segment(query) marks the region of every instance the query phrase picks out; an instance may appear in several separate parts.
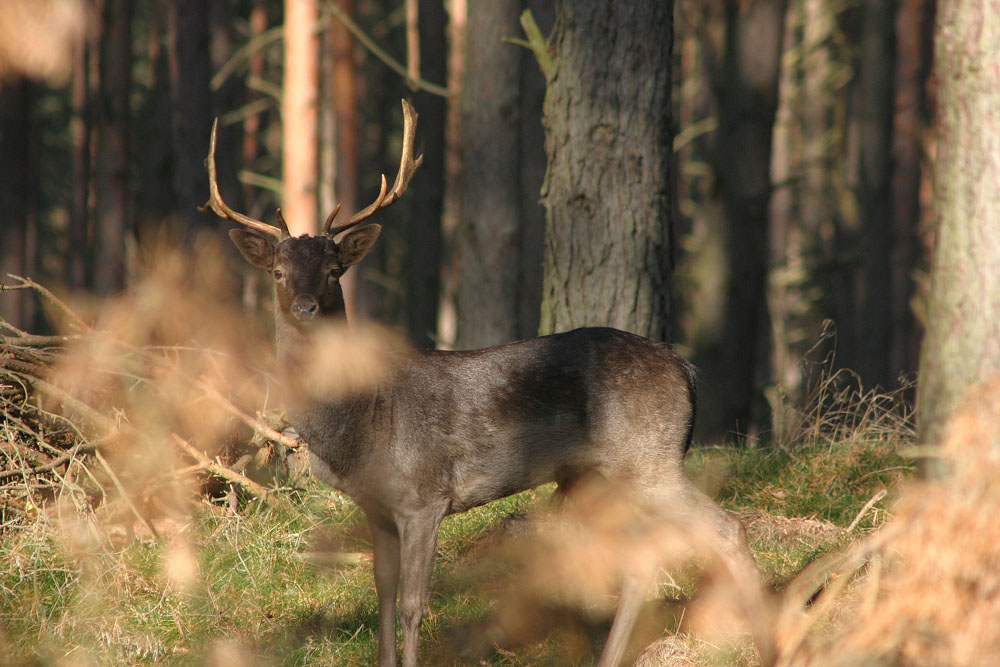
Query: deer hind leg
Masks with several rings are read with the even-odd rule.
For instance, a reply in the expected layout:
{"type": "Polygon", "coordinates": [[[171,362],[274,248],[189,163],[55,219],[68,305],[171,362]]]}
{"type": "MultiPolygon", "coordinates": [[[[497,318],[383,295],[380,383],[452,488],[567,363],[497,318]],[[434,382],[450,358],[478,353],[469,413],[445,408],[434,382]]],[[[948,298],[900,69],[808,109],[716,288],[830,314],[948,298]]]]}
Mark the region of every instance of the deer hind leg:
{"type": "Polygon", "coordinates": [[[646,595],[654,579],[654,572],[649,568],[633,570],[624,574],[618,605],[609,635],[596,667],[617,667],[622,661],[646,595]]]}
{"type": "Polygon", "coordinates": [[[760,572],[750,550],[743,525],[738,519],[726,511],[713,500],[701,491],[694,489],[693,500],[698,518],[707,522],[715,539],[714,546],[719,556],[726,564],[736,582],[760,582],[760,572]]]}
{"type": "Polygon", "coordinates": [[[426,609],[435,554],[438,530],[445,513],[444,509],[432,509],[419,512],[398,522],[400,532],[402,576],[400,602],[400,619],[403,630],[403,667],[416,667],[418,663],[419,631],[421,622],[426,609]]]}

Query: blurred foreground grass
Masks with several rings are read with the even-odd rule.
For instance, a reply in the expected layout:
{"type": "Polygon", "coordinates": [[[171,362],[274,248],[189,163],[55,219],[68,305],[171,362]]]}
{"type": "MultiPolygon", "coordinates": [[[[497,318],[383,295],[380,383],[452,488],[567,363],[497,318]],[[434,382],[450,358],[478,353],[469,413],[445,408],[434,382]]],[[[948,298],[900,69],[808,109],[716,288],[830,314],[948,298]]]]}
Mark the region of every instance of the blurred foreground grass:
{"type": "MultiPolygon", "coordinates": [[[[127,516],[121,523],[58,504],[0,535],[0,636],[5,664],[190,664],[371,665],[377,656],[377,609],[371,570],[370,546],[360,511],[347,499],[311,481],[299,490],[281,492],[277,503],[204,501],[183,520],[159,519],[156,540],[127,516]]],[[[865,445],[831,443],[797,451],[794,458],[775,450],[696,449],[688,459],[693,476],[718,481],[720,464],[728,469],[719,499],[745,519],[755,556],[776,584],[792,576],[816,556],[842,547],[886,521],[890,498],[879,501],[850,533],[845,529],[870,499],[899,480],[906,468],[893,442],[865,441],[865,445]]],[[[503,540],[505,519],[543,504],[550,490],[544,487],[447,519],[442,529],[429,613],[423,627],[423,655],[433,664],[453,661],[466,636],[492,609],[493,595],[501,595],[513,576],[492,547],[503,540]]],[[[602,642],[599,630],[591,636],[570,630],[553,632],[545,642],[512,652],[493,652],[488,664],[507,665],[565,664],[567,651],[583,660],[602,642]]],[[[726,650],[696,642],[685,659],[708,663],[728,659],[726,650]]]]}
{"type": "MultiPolygon", "coordinates": [[[[271,345],[263,331],[246,327],[246,315],[233,308],[224,264],[211,257],[191,267],[190,258],[165,256],[138,286],[85,320],[47,290],[25,279],[13,288],[36,289],[66,323],[67,336],[37,336],[0,323],[0,665],[372,665],[377,659],[377,610],[369,539],[361,512],[348,499],[306,478],[290,477],[284,456],[294,445],[262,411],[273,410],[274,378],[266,369],[271,345]]],[[[862,394],[837,377],[825,379],[803,409],[772,400],[777,422],[773,446],[747,449],[696,447],[687,457],[688,468],[698,484],[744,520],[754,553],[769,584],[779,591],[808,563],[870,543],[888,522],[899,484],[913,468],[899,450],[913,443],[910,416],[897,396],[862,394]]],[[[444,520],[427,614],[422,629],[421,657],[425,664],[559,665],[589,663],[609,631],[608,600],[548,603],[530,571],[531,552],[521,546],[535,528],[522,518],[544,514],[552,488],[544,486],[444,520]],[[514,613],[521,636],[502,638],[495,620],[514,613]]],[[[694,619],[711,607],[695,570],[662,573],[657,597],[649,602],[636,641],[641,665],[754,664],[754,645],[746,637],[719,641],[698,632],[694,619]]],[[[329,370],[335,378],[350,372],[363,380],[373,369],[356,365],[329,370]]],[[[781,635],[788,623],[774,622],[775,643],[800,647],[781,635]]],[[[864,580],[866,571],[854,568],[840,580],[864,580]]],[[[341,341],[347,351],[358,344],[355,336],[341,341]]],[[[781,608],[777,595],[765,606],[781,608]]]]}

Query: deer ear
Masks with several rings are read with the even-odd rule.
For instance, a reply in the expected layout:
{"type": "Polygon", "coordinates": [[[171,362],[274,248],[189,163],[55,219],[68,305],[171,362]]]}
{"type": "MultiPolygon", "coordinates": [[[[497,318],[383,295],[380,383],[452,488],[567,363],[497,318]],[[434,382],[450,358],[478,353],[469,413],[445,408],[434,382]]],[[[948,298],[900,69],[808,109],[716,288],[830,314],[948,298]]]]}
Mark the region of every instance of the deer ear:
{"type": "Polygon", "coordinates": [[[254,266],[270,271],[273,267],[274,257],[274,248],[267,239],[257,234],[241,229],[230,229],[229,236],[245,259],[254,266]]]}
{"type": "Polygon", "coordinates": [[[370,251],[381,232],[381,226],[377,224],[371,224],[349,231],[338,244],[341,260],[346,267],[356,264],[370,251]]]}

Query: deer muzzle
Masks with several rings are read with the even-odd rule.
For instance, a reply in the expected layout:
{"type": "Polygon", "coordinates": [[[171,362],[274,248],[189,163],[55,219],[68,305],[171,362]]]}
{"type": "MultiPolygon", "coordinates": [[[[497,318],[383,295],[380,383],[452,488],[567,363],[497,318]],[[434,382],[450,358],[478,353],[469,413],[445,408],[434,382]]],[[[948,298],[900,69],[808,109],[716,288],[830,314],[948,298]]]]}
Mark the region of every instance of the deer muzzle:
{"type": "Polygon", "coordinates": [[[313,319],[317,315],[318,309],[318,301],[311,295],[299,295],[294,298],[291,307],[292,314],[296,319],[304,321],[313,319]]]}

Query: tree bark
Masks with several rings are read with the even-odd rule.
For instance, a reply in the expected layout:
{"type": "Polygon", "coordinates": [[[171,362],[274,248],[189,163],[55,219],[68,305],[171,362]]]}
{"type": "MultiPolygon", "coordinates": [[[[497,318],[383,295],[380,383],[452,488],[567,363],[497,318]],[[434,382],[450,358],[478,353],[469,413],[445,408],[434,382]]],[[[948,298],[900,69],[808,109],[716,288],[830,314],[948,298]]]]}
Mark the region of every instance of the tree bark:
{"type": "MultiPolygon", "coordinates": [[[[546,213],[541,201],[541,192],[547,165],[545,149],[545,129],[542,122],[542,117],[546,87],[545,77],[533,53],[525,49],[520,50],[520,162],[519,167],[521,208],[520,213],[521,229],[518,256],[519,267],[518,288],[518,338],[527,338],[538,334],[541,310],[546,222],[546,213]]],[[[526,4],[543,35],[551,33],[555,17],[553,3],[548,0],[528,0],[526,4]]]]}
{"type": "Polygon", "coordinates": [[[72,173],[72,194],[69,231],[70,244],[66,261],[66,280],[69,287],[82,290],[87,285],[90,271],[88,252],[90,237],[89,233],[90,223],[91,131],[92,127],[89,72],[90,64],[90,48],[86,40],[80,40],[77,46],[71,92],[72,117],[70,122],[72,173]]]}
{"type": "Polygon", "coordinates": [[[921,206],[921,187],[925,177],[924,140],[929,116],[926,87],[930,73],[933,48],[933,3],[929,0],[901,0],[896,16],[895,103],[892,155],[892,194],[893,232],[891,264],[894,286],[891,307],[892,346],[889,363],[891,371],[897,374],[912,373],[918,367],[921,330],[912,304],[915,295],[914,274],[923,267],[924,255],[919,235],[924,211],[921,206]]]}
{"type": "Polygon", "coordinates": [[[204,162],[204,154],[209,141],[211,110],[209,83],[211,75],[211,63],[209,57],[209,9],[207,0],[177,0],[168,3],[168,67],[170,86],[173,201],[173,217],[183,224],[190,243],[198,229],[217,227],[216,221],[198,212],[198,206],[204,203],[206,186],[204,162]]]}
{"type": "MultiPolygon", "coordinates": [[[[33,188],[30,175],[30,126],[33,108],[33,85],[26,79],[14,78],[3,82],[3,89],[0,95],[0,153],[4,156],[0,163],[0,205],[4,214],[3,241],[0,247],[0,283],[11,284],[6,274],[25,275],[29,267],[29,238],[32,221],[31,203],[33,188]]],[[[18,328],[30,329],[32,319],[30,294],[26,289],[0,293],[0,317],[18,328]]]]}
{"type": "Polygon", "coordinates": [[[282,164],[283,186],[282,209],[292,235],[318,233],[317,175],[318,171],[318,64],[319,38],[315,31],[319,15],[318,4],[312,0],[285,0],[283,94],[281,114],[282,118],[282,164]]]}
{"type": "MultiPolygon", "coordinates": [[[[426,92],[417,92],[414,103],[419,113],[419,125],[424,158],[418,179],[414,181],[410,210],[413,214],[402,230],[406,237],[406,252],[403,268],[403,276],[406,283],[404,305],[407,331],[411,342],[419,347],[435,347],[436,339],[442,246],[442,221],[444,182],[444,160],[446,99],[426,92]]],[[[443,1],[435,0],[420,4],[419,26],[421,78],[437,83],[445,83],[447,74],[447,17],[443,1]]]]}
{"type": "Polygon", "coordinates": [[[888,388],[894,378],[890,367],[892,340],[892,312],[893,292],[901,287],[893,282],[893,226],[891,184],[891,162],[894,101],[895,3],[890,0],[870,0],[862,5],[857,101],[853,122],[856,126],[858,148],[856,194],[860,216],[862,265],[860,275],[860,302],[854,328],[858,356],[854,366],[865,385],[888,388]]]}
{"type": "Polygon", "coordinates": [[[518,331],[518,279],[517,264],[520,218],[519,167],[519,48],[501,40],[520,33],[518,21],[521,3],[517,0],[493,0],[468,3],[466,61],[462,116],[463,145],[461,222],[456,234],[458,259],[456,348],[480,348],[517,339],[518,331]]]}
{"type": "Polygon", "coordinates": [[[726,289],[719,352],[713,363],[706,364],[706,386],[713,401],[722,406],[713,437],[725,432],[747,434],[762,425],[761,375],[767,372],[770,344],[766,295],[769,258],[768,229],[771,192],[770,168],[773,131],[777,109],[786,2],[779,0],[762,0],[750,3],[727,2],[725,48],[718,91],[719,121],[713,160],[725,216],[726,289]]]}
{"type": "Polygon", "coordinates": [[[97,294],[106,295],[120,290],[125,284],[125,239],[133,233],[133,221],[130,124],[131,116],[129,97],[131,86],[132,40],[132,2],[128,0],[107,0],[104,10],[103,34],[101,41],[99,98],[98,107],[97,155],[95,164],[96,202],[96,251],[94,285],[97,294]]]}
{"type": "MultiPolygon", "coordinates": [[[[326,98],[322,102],[330,108],[323,113],[333,115],[322,120],[324,124],[332,123],[332,133],[324,132],[323,150],[332,152],[332,160],[327,155],[325,168],[332,168],[332,173],[324,173],[320,184],[321,200],[321,214],[326,217],[337,203],[341,204],[346,217],[359,209],[359,142],[362,134],[358,111],[358,78],[355,70],[354,39],[341,21],[333,18],[326,35],[329,46],[328,63],[322,64],[330,73],[326,98]],[[333,188],[334,192],[327,193],[326,188],[333,188]]],[[[358,272],[348,272],[341,281],[349,313],[353,315],[362,310],[359,306],[358,272]]],[[[349,17],[354,17],[354,0],[337,0],[338,7],[349,17]]]]}
{"type": "Polygon", "coordinates": [[[612,3],[582,0],[557,2],[555,28],[549,41],[555,64],[543,107],[548,165],[542,194],[547,217],[543,296],[540,333],[563,331],[585,325],[609,325],[660,340],[668,338],[671,322],[670,295],[673,243],[671,232],[671,184],[672,131],[670,122],[672,2],[642,2],[635,0],[612,3]]]}
{"type": "Polygon", "coordinates": [[[934,189],[938,228],[932,270],[927,332],[921,354],[917,406],[919,439],[924,442],[939,442],[943,436],[946,422],[970,391],[1000,373],[1000,283],[996,272],[1000,262],[1000,168],[1000,27],[1000,9],[995,4],[960,0],[939,6],[936,27],[935,70],[938,89],[938,149],[935,165],[934,189]]]}

